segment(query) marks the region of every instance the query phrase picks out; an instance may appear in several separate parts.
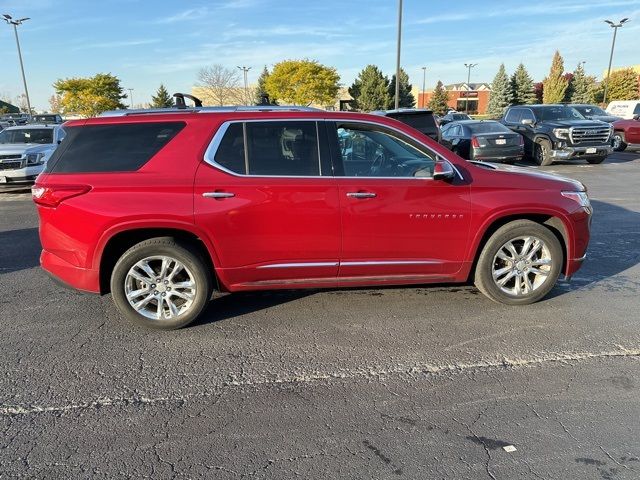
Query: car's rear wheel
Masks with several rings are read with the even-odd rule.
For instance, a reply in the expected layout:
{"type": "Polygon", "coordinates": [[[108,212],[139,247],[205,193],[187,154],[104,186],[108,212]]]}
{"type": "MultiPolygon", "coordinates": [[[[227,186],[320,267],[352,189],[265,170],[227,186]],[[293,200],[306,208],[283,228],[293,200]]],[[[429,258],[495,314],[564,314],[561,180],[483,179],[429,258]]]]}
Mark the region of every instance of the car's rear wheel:
{"type": "Polygon", "coordinates": [[[534,159],[537,164],[541,166],[545,166],[550,165],[553,161],[551,155],[551,142],[545,139],[539,139],[535,141],[534,148],[534,159]]]}
{"type": "Polygon", "coordinates": [[[175,329],[185,326],[195,320],[205,308],[211,295],[211,282],[207,264],[195,249],[170,237],[159,237],[140,242],[126,251],[117,262],[111,275],[111,291],[116,306],[123,315],[133,321],[149,327],[161,329],[175,329]]]}
{"type": "Polygon", "coordinates": [[[612,144],[614,151],[620,151],[618,152],[624,151],[627,147],[628,146],[625,140],[624,134],[621,132],[615,132],[612,139],[612,144]]]}
{"type": "Polygon", "coordinates": [[[563,250],[557,237],[547,227],[528,220],[517,220],[501,227],[489,238],[478,259],[475,274],[475,283],[479,290],[494,301],[510,305],[520,305],[534,303],[548,294],[555,284],[560,273],[563,261],[563,250]]]}
{"type": "Polygon", "coordinates": [[[598,157],[591,157],[587,158],[587,162],[590,164],[599,164],[603,162],[606,158],[606,156],[600,156],[598,157]]]}

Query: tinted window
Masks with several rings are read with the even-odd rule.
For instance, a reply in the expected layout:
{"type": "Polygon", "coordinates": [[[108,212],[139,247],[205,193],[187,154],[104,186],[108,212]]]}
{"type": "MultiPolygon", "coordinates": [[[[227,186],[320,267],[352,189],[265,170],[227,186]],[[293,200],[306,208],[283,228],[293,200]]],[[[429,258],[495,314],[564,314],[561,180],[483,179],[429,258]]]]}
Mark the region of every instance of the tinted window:
{"type": "Polygon", "coordinates": [[[30,129],[22,129],[6,130],[0,133],[0,144],[27,144],[31,143],[42,144],[53,144],[53,129],[45,129],[41,128],[37,129],[30,129]]]}
{"type": "Polygon", "coordinates": [[[505,116],[505,121],[511,123],[520,123],[520,121],[522,113],[522,109],[516,108],[511,108],[507,113],[506,118],[505,116]]]}
{"type": "Polygon", "coordinates": [[[535,118],[532,111],[528,109],[522,109],[521,108],[522,112],[520,119],[520,122],[525,119],[535,121],[535,118]]]}
{"type": "Polygon", "coordinates": [[[402,136],[393,132],[369,126],[353,124],[338,125],[337,132],[345,176],[382,177],[430,177],[433,173],[434,159],[402,136]]]}
{"type": "Polygon", "coordinates": [[[244,129],[242,123],[232,123],[228,128],[215,154],[214,161],[219,165],[233,172],[240,174],[246,174],[244,141],[244,129]]]}
{"type": "Polygon", "coordinates": [[[164,122],[162,123],[139,123],[104,125],[95,125],[67,128],[67,136],[60,148],[56,149],[52,157],[47,164],[47,171],[54,173],[109,172],[135,171],[144,165],[184,127],[184,122],[164,122]]]}
{"type": "Polygon", "coordinates": [[[497,122],[481,122],[483,123],[469,124],[467,126],[474,134],[489,133],[509,133],[510,131],[507,127],[497,122]]]}
{"type": "Polygon", "coordinates": [[[391,116],[391,117],[404,123],[422,132],[429,132],[436,131],[437,127],[432,113],[425,113],[423,114],[396,114],[391,116]]]}

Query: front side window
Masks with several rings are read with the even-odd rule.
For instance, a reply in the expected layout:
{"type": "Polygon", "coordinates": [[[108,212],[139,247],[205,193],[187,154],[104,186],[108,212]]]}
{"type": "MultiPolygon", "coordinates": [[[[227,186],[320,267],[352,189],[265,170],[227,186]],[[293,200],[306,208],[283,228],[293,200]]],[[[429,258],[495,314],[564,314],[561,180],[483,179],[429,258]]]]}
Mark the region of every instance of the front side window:
{"type": "Polygon", "coordinates": [[[522,109],[522,113],[520,118],[520,122],[521,124],[522,120],[528,120],[535,121],[535,118],[532,111],[528,109],[522,109]]]}
{"type": "Polygon", "coordinates": [[[345,176],[378,177],[432,177],[435,160],[435,156],[430,155],[399,134],[389,130],[367,125],[349,124],[338,124],[336,130],[345,176]]]}
{"type": "Polygon", "coordinates": [[[216,164],[236,174],[264,176],[321,176],[317,125],[315,121],[267,121],[265,122],[238,122],[229,125],[215,153],[214,160],[216,164]]]}
{"type": "Polygon", "coordinates": [[[520,123],[520,121],[522,117],[522,110],[524,109],[517,108],[513,108],[508,111],[508,112],[505,118],[505,121],[509,123],[520,123]]]}

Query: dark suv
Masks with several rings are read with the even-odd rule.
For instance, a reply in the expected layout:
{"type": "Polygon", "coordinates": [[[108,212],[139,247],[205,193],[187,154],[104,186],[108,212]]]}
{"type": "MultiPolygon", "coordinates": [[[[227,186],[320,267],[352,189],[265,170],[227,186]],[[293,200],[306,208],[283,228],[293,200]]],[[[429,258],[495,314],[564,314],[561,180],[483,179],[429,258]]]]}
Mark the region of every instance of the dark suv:
{"type": "Polygon", "coordinates": [[[198,108],[119,111],[97,118],[66,122],[66,135],[32,189],[40,217],[41,265],[48,273],[79,290],[111,294],[119,310],[130,319],[158,328],[177,328],[191,322],[206,308],[213,290],[232,292],[255,290],[465,282],[472,280],[490,299],[512,305],[525,305],[541,299],[553,288],[560,273],[570,277],[582,264],[588,244],[592,210],[584,185],[571,179],[534,173],[526,169],[468,162],[403,123],[381,116],[290,107],[260,107],[198,108]]]}
{"type": "Polygon", "coordinates": [[[588,120],[574,108],[566,105],[525,105],[509,107],[500,121],[512,130],[521,134],[525,140],[525,154],[536,161],[540,165],[548,165],[558,160],[586,159],[589,164],[600,164],[612,150],[611,142],[612,128],[609,124],[595,120],[588,120]]]}
{"type": "Polygon", "coordinates": [[[373,114],[382,115],[397,120],[410,126],[433,139],[437,142],[440,142],[441,138],[439,126],[435,116],[432,110],[424,109],[398,109],[396,110],[383,110],[370,112],[373,114]]]}

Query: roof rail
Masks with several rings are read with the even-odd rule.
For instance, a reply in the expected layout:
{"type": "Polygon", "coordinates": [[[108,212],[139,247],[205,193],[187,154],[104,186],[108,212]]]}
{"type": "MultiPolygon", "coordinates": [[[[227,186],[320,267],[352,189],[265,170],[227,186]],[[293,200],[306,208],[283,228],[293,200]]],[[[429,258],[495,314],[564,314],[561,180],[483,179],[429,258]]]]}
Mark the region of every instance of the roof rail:
{"type": "Polygon", "coordinates": [[[105,111],[98,116],[103,117],[110,117],[174,113],[207,113],[254,112],[288,111],[299,112],[313,112],[324,111],[321,109],[304,106],[292,106],[267,105],[263,106],[232,106],[210,107],[175,107],[144,109],[132,109],[105,111]]]}

